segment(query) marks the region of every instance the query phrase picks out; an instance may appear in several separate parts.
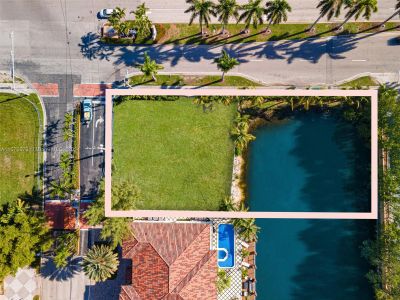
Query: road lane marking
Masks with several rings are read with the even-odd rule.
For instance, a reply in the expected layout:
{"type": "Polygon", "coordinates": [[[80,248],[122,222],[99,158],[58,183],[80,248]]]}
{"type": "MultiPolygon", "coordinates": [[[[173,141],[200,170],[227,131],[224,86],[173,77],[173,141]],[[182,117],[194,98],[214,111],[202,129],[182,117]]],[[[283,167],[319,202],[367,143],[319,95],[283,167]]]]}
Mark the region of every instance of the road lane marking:
{"type": "Polygon", "coordinates": [[[104,121],[104,120],[100,115],[100,117],[97,121],[96,119],[95,127],[97,128],[99,123],[103,123],[104,121]]]}
{"type": "Polygon", "coordinates": [[[365,62],[368,60],[364,59],[354,59],[351,61],[356,62],[365,62]]]}
{"type": "MultiPolygon", "coordinates": [[[[94,166],[94,135],[95,125],[94,127],[92,123],[92,166],[94,166]]],[[[93,109],[93,120],[95,120],[95,109],[93,109]]]]}
{"type": "Polygon", "coordinates": [[[265,60],[262,59],[250,59],[249,61],[256,62],[260,62],[265,60]]]}

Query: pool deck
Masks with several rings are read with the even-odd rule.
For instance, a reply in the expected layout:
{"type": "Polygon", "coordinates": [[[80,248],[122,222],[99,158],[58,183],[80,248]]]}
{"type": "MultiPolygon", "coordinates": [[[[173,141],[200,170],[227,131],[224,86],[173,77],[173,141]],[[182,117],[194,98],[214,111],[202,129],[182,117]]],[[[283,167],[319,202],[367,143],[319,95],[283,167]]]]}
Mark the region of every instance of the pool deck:
{"type": "Polygon", "coordinates": [[[251,265],[248,269],[248,276],[249,278],[254,280],[255,292],[254,294],[248,294],[248,296],[244,296],[247,291],[244,287],[244,284],[245,280],[243,280],[242,291],[242,300],[252,300],[256,299],[257,294],[256,291],[256,282],[257,284],[256,275],[256,254],[257,256],[256,247],[256,242],[253,242],[249,243],[249,248],[247,249],[250,253],[249,257],[244,258],[243,261],[251,265]]]}

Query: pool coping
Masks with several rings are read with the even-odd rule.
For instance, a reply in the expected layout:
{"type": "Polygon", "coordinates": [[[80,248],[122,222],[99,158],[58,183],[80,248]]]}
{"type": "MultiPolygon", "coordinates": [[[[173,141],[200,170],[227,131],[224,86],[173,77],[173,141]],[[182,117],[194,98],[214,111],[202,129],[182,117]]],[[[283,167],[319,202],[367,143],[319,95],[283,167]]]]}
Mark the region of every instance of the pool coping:
{"type": "Polygon", "coordinates": [[[340,90],[336,89],[318,90],[312,90],[296,89],[292,90],[259,88],[253,89],[224,88],[218,89],[203,88],[201,89],[174,89],[152,88],[142,88],[138,89],[106,89],[105,94],[105,98],[106,102],[105,107],[105,217],[132,217],[136,218],[149,217],[201,218],[275,218],[298,219],[378,219],[378,90],[340,90]],[[112,164],[112,130],[113,108],[113,96],[128,96],[131,95],[164,96],[324,96],[328,97],[337,96],[343,97],[350,96],[365,96],[371,98],[371,211],[367,212],[272,212],[250,211],[245,212],[239,211],[204,211],[182,210],[129,210],[125,211],[117,210],[112,210],[111,202],[112,164]]]}

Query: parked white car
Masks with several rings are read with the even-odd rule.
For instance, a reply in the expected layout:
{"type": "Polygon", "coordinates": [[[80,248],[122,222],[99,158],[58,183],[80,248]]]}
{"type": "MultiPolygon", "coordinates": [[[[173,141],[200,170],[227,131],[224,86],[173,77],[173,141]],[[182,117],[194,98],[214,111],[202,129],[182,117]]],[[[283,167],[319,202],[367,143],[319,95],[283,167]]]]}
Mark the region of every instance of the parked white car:
{"type": "Polygon", "coordinates": [[[111,16],[114,10],[115,9],[102,9],[101,11],[100,9],[99,16],[102,18],[107,18],[111,16]]]}

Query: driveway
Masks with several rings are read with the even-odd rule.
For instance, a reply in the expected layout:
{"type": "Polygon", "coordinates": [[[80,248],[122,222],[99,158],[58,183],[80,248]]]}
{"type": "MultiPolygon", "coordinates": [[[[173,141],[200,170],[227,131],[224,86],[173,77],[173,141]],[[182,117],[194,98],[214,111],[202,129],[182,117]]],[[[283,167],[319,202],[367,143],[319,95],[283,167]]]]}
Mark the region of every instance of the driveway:
{"type": "Polygon", "coordinates": [[[96,283],[88,279],[85,275],[80,265],[81,259],[82,258],[76,257],[71,262],[70,266],[62,270],[57,270],[51,259],[44,259],[42,265],[42,269],[41,273],[42,277],[42,283],[41,300],[118,300],[121,287],[125,280],[124,275],[126,270],[126,266],[129,262],[125,260],[121,261],[116,278],[112,280],[108,280],[100,283],[96,283]]]}

